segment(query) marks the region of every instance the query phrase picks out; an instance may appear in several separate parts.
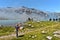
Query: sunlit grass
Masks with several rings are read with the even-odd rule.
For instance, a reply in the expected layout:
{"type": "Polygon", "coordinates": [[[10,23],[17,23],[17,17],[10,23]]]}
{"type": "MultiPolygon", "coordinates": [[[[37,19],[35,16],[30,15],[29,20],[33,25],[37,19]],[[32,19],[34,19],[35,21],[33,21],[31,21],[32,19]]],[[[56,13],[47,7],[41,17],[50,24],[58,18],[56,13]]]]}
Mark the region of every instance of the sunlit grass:
{"type": "MultiPolygon", "coordinates": [[[[25,32],[24,36],[16,38],[16,37],[12,37],[12,39],[9,38],[9,39],[6,39],[6,40],[47,40],[47,38],[46,38],[47,36],[51,36],[52,37],[52,40],[60,40],[60,38],[58,38],[53,36],[54,35],[53,32],[58,30],[60,30],[60,22],[54,22],[54,21],[40,21],[40,22],[36,22],[36,21],[28,21],[28,22],[25,22],[24,29],[19,31],[19,32],[22,31],[22,32],[25,32]],[[42,33],[42,31],[45,31],[46,33],[44,34],[42,33]],[[31,26],[28,25],[31,24],[31,26]],[[34,27],[31,27],[33,25],[34,27]],[[36,35],[36,37],[34,37],[36,35]]],[[[2,30],[4,30],[4,31],[2,31],[2,33],[4,32],[5,34],[7,31],[8,33],[13,32],[13,30],[14,28],[9,28],[7,27],[7,28],[3,28],[2,30]],[[9,29],[9,30],[8,30],[9,29]]],[[[1,30],[0,31],[1,32],[1,30]]],[[[3,35],[3,34],[2,35],[3,35]]],[[[19,35],[20,36],[20,35],[19,35]]]]}
{"type": "Polygon", "coordinates": [[[0,27],[0,36],[2,36],[10,34],[15,31],[13,30],[16,28],[9,26],[5,26],[7,27],[0,27]]]}
{"type": "MultiPolygon", "coordinates": [[[[15,38],[12,39],[15,40],[47,40],[46,36],[52,36],[53,37],[52,40],[60,40],[60,38],[54,37],[53,34],[54,36],[53,32],[59,30],[60,30],[60,22],[47,21],[43,21],[39,22],[34,21],[34,22],[31,21],[29,22],[24,23],[26,24],[25,27],[30,30],[31,29],[33,29],[32,32],[30,32],[26,33],[23,37],[15,38]],[[37,35],[37,37],[35,38],[29,37],[29,35],[33,35],[31,36],[37,35]],[[43,30],[48,33],[45,34],[42,34],[42,30],[43,30]],[[30,24],[34,26],[33,28],[27,25],[30,24]]],[[[25,31],[26,31],[26,30],[25,29],[25,31]]]]}

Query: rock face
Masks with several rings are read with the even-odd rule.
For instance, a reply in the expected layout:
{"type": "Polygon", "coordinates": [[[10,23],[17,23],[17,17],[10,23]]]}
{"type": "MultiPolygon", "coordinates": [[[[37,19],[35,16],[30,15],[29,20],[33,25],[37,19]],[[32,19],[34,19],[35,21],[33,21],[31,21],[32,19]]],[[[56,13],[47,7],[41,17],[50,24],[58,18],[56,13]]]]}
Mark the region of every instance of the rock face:
{"type": "MultiPolygon", "coordinates": [[[[42,20],[48,20],[50,18],[60,18],[60,14],[59,16],[60,13],[50,12],[49,12],[38,10],[34,8],[30,8],[23,6],[21,7],[16,8],[12,7],[0,8],[0,17],[10,19],[16,19],[25,20],[29,18],[33,18],[35,20],[39,20],[37,21],[42,20]],[[3,16],[2,17],[2,15],[3,15],[3,16]]],[[[1,20],[1,19],[0,18],[0,20],[1,20]]]]}
{"type": "Polygon", "coordinates": [[[49,15],[45,12],[32,8],[30,8],[22,6],[23,7],[16,8],[10,7],[4,8],[0,8],[0,17],[4,18],[13,19],[18,19],[25,20],[29,18],[29,17],[34,19],[35,20],[39,20],[46,19],[48,16],[49,15]],[[2,15],[3,15],[3,16],[2,17],[2,15]]]}

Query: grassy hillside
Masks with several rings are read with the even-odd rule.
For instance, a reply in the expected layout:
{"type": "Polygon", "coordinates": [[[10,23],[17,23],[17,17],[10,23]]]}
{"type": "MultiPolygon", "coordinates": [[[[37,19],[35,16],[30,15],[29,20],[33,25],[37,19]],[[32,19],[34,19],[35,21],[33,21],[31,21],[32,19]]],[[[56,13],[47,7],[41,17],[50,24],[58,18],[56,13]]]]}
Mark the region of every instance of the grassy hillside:
{"type": "Polygon", "coordinates": [[[14,38],[12,40],[47,40],[47,38],[46,38],[47,36],[51,36],[52,37],[52,40],[60,40],[60,38],[58,38],[53,36],[54,34],[53,33],[54,31],[60,30],[60,22],[45,21],[45,22],[44,21],[41,21],[41,22],[32,22],[32,21],[28,22],[25,23],[26,25],[25,26],[26,28],[25,29],[26,29],[25,31],[26,31],[26,34],[23,37],[19,37],[19,38],[14,38]],[[42,33],[43,30],[47,33],[45,34],[42,33]],[[30,26],[28,26],[30,24],[33,25],[33,27],[30,26]],[[28,31],[27,31],[28,28],[28,31]],[[36,36],[36,37],[33,37],[36,36]],[[31,31],[30,30],[31,30],[31,31]],[[30,32],[29,32],[30,31],[30,32]]]}
{"type": "Polygon", "coordinates": [[[14,27],[8,26],[2,26],[4,27],[0,27],[0,36],[2,36],[10,34],[13,32],[14,32],[14,27]]]}
{"type": "MultiPolygon", "coordinates": [[[[52,37],[52,40],[60,40],[60,38],[54,36],[53,32],[58,31],[56,30],[60,30],[60,22],[47,21],[35,22],[37,21],[27,21],[29,22],[25,22],[24,29],[22,31],[24,34],[24,36],[18,35],[21,36],[17,38],[15,37],[4,39],[0,39],[3,40],[47,40],[47,38],[45,37],[50,36],[52,37]],[[42,31],[45,31],[47,33],[42,33],[42,31]]],[[[22,30],[18,31],[21,32],[21,31],[22,30]]],[[[10,28],[9,27],[9,29],[10,29],[10,28]]],[[[10,31],[9,30],[9,32],[10,32],[10,31]]]]}

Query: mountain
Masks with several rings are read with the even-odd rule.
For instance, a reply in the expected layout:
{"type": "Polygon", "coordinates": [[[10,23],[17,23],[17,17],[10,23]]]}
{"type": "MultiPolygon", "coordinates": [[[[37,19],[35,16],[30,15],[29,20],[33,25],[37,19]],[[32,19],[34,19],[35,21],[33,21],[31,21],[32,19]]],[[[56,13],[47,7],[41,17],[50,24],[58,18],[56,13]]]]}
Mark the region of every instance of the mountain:
{"type": "Polygon", "coordinates": [[[0,20],[10,20],[8,18],[4,18],[0,17],[0,20]]]}
{"type": "Polygon", "coordinates": [[[15,20],[19,19],[20,20],[27,20],[29,18],[33,18],[35,20],[48,20],[50,18],[59,18],[60,17],[60,13],[56,12],[51,12],[38,10],[34,8],[30,8],[23,6],[21,7],[17,7],[19,8],[12,7],[0,8],[0,20],[5,20],[3,19],[7,20],[5,19],[13,20],[11,19],[15,20]]]}
{"type": "Polygon", "coordinates": [[[22,6],[23,7],[14,8],[12,7],[0,8],[0,21],[1,19],[1,18],[10,19],[15,19],[26,20],[28,17],[38,20],[42,19],[40,20],[48,18],[49,16],[46,12],[39,10],[38,10],[34,8],[30,8],[22,6]]]}

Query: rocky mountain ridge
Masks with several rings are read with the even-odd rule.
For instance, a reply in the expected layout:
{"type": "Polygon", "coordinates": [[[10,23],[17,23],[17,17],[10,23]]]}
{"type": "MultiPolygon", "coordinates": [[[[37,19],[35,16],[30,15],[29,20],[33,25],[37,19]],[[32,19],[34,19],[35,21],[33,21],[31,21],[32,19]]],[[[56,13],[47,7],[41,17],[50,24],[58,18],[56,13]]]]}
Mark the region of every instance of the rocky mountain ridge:
{"type": "MultiPolygon", "coordinates": [[[[35,9],[36,8],[30,8],[23,6],[22,7],[14,8],[12,7],[0,8],[0,17],[4,18],[13,19],[27,19],[28,17],[36,19],[40,20],[38,19],[45,19],[48,18],[46,19],[51,18],[56,18],[60,16],[59,14],[60,14],[60,13],[53,13],[43,11],[35,9]]],[[[1,19],[0,18],[0,20],[1,20],[1,19]]],[[[3,20],[3,19],[2,18],[2,20],[3,20]]]]}

